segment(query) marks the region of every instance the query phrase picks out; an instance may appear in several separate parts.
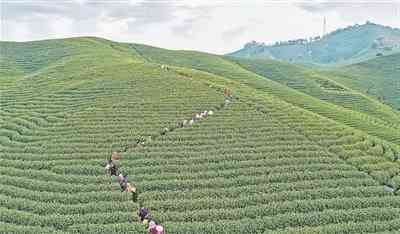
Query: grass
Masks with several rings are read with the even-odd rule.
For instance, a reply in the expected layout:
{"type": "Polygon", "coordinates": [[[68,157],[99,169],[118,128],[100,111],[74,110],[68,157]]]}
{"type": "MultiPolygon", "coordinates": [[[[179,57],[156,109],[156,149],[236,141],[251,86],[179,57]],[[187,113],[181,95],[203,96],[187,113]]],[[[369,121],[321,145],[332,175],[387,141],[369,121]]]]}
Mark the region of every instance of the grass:
{"type": "MultiPolygon", "coordinates": [[[[149,49],[143,46],[117,43],[97,38],[75,38],[53,42],[72,45],[63,48],[70,55],[57,59],[42,57],[33,70],[7,65],[8,71],[20,71],[19,75],[9,73],[1,77],[0,126],[0,232],[31,233],[146,233],[140,224],[127,222],[135,217],[138,204],[132,202],[129,195],[120,192],[118,186],[105,176],[103,168],[111,150],[120,150],[140,138],[154,137],[145,147],[137,148],[128,147],[122,154],[122,170],[140,191],[139,196],[158,221],[164,224],[168,233],[255,233],[360,232],[374,225],[376,231],[391,231],[398,226],[400,204],[397,197],[399,182],[398,146],[383,138],[379,138],[322,114],[300,106],[300,102],[312,101],[323,111],[325,105],[334,110],[343,110],[334,105],[259,76],[222,57],[206,54],[149,49]],[[216,114],[189,127],[178,129],[163,136],[158,135],[163,128],[175,126],[178,122],[206,109],[214,109],[216,114]],[[223,109],[216,109],[223,101],[223,87],[230,87],[235,97],[232,103],[223,109]],[[383,185],[394,187],[395,193],[384,192],[383,185]],[[160,68],[169,61],[169,70],[160,68]]],[[[23,52],[15,56],[26,57],[23,52]]],[[[22,52],[29,49],[17,48],[22,52]]]]}

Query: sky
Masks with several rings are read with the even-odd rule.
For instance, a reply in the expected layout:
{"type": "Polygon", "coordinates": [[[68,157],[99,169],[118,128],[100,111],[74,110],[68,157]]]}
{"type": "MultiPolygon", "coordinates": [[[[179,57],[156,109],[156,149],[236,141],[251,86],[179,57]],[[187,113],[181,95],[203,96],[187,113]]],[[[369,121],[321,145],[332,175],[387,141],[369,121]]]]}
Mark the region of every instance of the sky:
{"type": "Polygon", "coordinates": [[[195,50],[220,54],[231,52],[242,48],[244,44],[252,40],[269,43],[313,36],[321,35],[323,31],[323,18],[327,20],[327,32],[354,24],[362,24],[368,21],[394,27],[400,28],[400,0],[386,1],[350,1],[291,1],[277,0],[273,1],[247,0],[107,0],[0,0],[0,40],[13,41],[26,41],[83,36],[95,36],[123,42],[141,43],[171,49],[178,49],[195,50]]]}

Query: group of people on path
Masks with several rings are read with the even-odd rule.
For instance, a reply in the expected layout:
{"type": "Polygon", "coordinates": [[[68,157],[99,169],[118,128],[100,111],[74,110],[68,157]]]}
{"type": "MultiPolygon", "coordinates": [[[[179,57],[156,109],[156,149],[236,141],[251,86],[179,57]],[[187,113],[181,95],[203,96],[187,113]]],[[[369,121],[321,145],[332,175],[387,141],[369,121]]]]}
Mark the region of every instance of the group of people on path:
{"type": "MultiPolygon", "coordinates": [[[[135,204],[138,200],[138,192],[136,187],[128,182],[127,174],[124,175],[118,168],[116,161],[120,161],[120,157],[117,152],[113,152],[110,157],[106,166],[105,167],[107,174],[112,177],[116,177],[119,184],[121,188],[121,192],[126,192],[132,194],[132,199],[135,204]]],[[[144,207],[140,207],[137,213],[140,222],[146,227],[149,234],[165,234],[163,226],[157,223],[152,217],[148,210],[144,207]]]]}
{"type": "MultiPolygon", "coordinates": [[[[191,119],[187,120],[183,120],[180,124],[179,122],[179,127],[183,127],[192,125],[197,121],[212,115],[214,114],[213,110],[205,110],[205,111],[198,113],[194,114],[191,119]]],[[[231,97],[231,93],[229,89],[225,88],[224,91],[224,106],[228,105],[231,101],[232,95],[231,97]]],[[[168,130],[167,128],[166,131],[168,130]]]]}
{"type": "MultiPolygon", "coordinates": [[[[126,192],[132,194],[132,199],[135,204],[138,200],[138,192],[136,187],[128,182],[127,174],[124,175],[118,168],[116,161],[120,161],[120,157],[117,152],[113,152],[110,157],[105,168],[108,175],[112,177],[116,177],[119,184],[121,188],[121,192],[126,192]]],[[[137,213],[140,222],[145,225],[147,229],[149,234],[165,234],[163,226],[157,223],[151,215],[149,211],[144,207],[140,207],[137,213]]],[[[194,114],[191,119],[180,122],[178,127],[182,128],[194,124],[194,122],[210,116],[214,114],[213,110],[206,110],[199,113],[194,114]]],[[[231,100],[231,94],[229,89],[225,88],[224,91],[224,104],[225,106],[229,104],[231,100]]],[[[171,129],[165,128],[161,133],[161,135],[165,135],[171,129]]],[[[144,141],[142,141],[137,144],[144,144],[144,141]]],[[[138,206],[141,206],[140,202],[138,206]]]]}
{"type": "Polygon", "coordinates": [[[212,115],[215,113],[211,110],[205,110],[205,111],[198,113],[194,114],[191,119],[187,120],[183,120],[183,121],[179,123],[179,127],[184,127],[192,125],[197,121],[212,115]]]}

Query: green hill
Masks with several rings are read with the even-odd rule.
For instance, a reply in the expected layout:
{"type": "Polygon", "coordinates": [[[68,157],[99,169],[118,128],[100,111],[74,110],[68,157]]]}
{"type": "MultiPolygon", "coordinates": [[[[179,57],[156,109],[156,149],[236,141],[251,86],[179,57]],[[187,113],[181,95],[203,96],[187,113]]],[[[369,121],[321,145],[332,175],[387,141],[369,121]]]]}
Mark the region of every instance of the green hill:
{"type": "Polygon", "coordinates": [[[223,57],[195,52],[166,50],[134,44],[119,43],[97,38],[73,38],[69,39],[22,43],[1,42],[1,48],[14,56],[2,57],[0,83],[0,233],[146,233],[144,227],[135,221],[138,204],[131,201],[130,195],[120,192],[119,186],[104,173],[105,162],[111,151],[118,150],[121,155],[121,169],[139,190],[139,198],[157,220],[165,226],[168,233],[335,233],[394,232],[400,229],[400,201],[397,196],[400,181],[398,157],[400,150],[394,137],[400,133],[389,127],[374,130],[380,123],[377,118],[333,104],[254,73],[223,57]],[[184,128],[176,128],[178,123],[203,110],[213,110],[215,114],[184,128]],[[234,96],[231,104],[222,108],[224,87],[231,89],[234,96]],[[135,144],[140,139],[145,139],[145,145],[140,147],[135,144]],[[37,51],[42,53],[40,59],[33,56],[37,51]],[[163,132],[166,127],[174,131],[163,132]]]}
{"type": "MultiPolygon", "coordinates": [[[[395,125],[400,126],[400,113],[395,111],[389,107],[361,92],[351,86],[347,86],[347,83],[342,83],[341,76],[317,71],[317,70],[291,64],[274,60],[258,59],[240,59],[234,58],[233,61],[245,68],[269,79],[278,82],[303,93],[346,109],[358,112],[362,114],[366,114],[377,119],[378,121],[382,121],[389,125],[395,125]]],[[[344,79],[349,76],[345,74],[353,74],[347,71],[341,73],[344,79]]],[[[387,87],[382,87],[382,89],[388,90],[387,87]]],[[[396,91],[396,86],[391,89],[396,91]]],[[[379,70],[376,66],[374,70],[379,70]]]]}
{"type": "Polygon", "coordinates": [[[400,53],[381,57],[371,60],[334,70],[331,74],[333,79],[344,84],[353,89],[374,97],[386,104],[391,106],[395,109],[400,110],[400,79],[398,75],[400,70],[400,53]]]}
{"type": "Polygon", "coordinates": [[[295,63],[323,65],[336,64],[346,64],[369,59],[383,54],[386,55],[400,50],[400,29],[393,28],[367,22],[366,24],[350,26],[343,29],[339,29],[324,36],[320,37],[292,40],[285,42],[278,42],[273,45],[267,45],[255,42],[248,43],[241,49],[235,52],[229,54],[229,56],[242,58],[269,59],[277,59],[295,63]]]}
{"type": "MultiPolygon", "coordinates": [[[[135,45],[135,52],[138,52],[149,61],[157,63],[188,67],[225,77],[253,88],[264,93],[265,92],[274,95],[283,100],[294,105],[308,110],[344,124],[358,129],[396,144],[400,143],[399,121],[398,113],[372,99],[348,89],[344,94],[351,97],[340,97],[342,92],[329,92],[325,88],[321,88],[321,82],[327,81],[332,85],[333,81],[313,75],[315,78],[309,78],[305,71],[291,65],[287,65],[290,69],[285,68],[285,63],[276,63],[274,70],[278,69],[282,69],[283,73],[279,76],[289,81],[291,74],[289,73],[294,71],[303,75],[297,79],[300,82],[306,80],[314,80],[314,86],[318,85],[320,92],[306,92],[288,87],[286,82],[279,83],[275,80],[278,76],[266,76],[269,74],[259,75],[260,72],[238,64],[230,59],[215,55],[189,51],[171,51],[143,45],[135,45]],[[329,93],[328,101],[324,100],[329,93]]],[[[306,89],[312,89],[312,85],[306,89]]]]}

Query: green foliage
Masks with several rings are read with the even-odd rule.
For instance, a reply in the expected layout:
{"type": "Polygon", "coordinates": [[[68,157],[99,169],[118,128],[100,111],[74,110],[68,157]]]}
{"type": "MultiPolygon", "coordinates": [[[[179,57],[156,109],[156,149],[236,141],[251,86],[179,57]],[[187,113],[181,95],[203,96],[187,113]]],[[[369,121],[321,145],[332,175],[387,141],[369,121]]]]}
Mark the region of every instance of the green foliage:
{"type": "Polygon", "coordinates": [[[319,72],[313,69],[272,60],[261,60],[257,59],[253,60],[243,59],[231,59],[236,63],[249,70],[268,79],[273,80],[294,89],[323,101],[342,107],[346,109],[359,112],[373,117],[378,119],[378,121],[384,121],[388,125],[395,125],[400,126],[400,114],[389,107],[371,98],[366,95],[346,87],[336,81],[338,77],[330,74],[319,72]]]}
{"type": "Polygon", "coordinates": [[[270,99],[272,94],[277,98],[301,108],[305,109],[338,122],[365,132],[371,135],[379,137],[385,140],[396,144],[400,144],[400,131],[398,113],[394,113],[390,108],[366,97],[358,93],[352,93],[346,92],[343,96],[342,92],[328,92],[315,85],[315,79],[331,80],[311,73],[306,70],[287,64],[273,62],[273,69],[267,70],[261,69],[264,63],[258,63],[248,70],[231,61],[218,56],[203,53],[187,51],[172,51],[141,45],[135,45],[136,50],[146,57],[149,61],[176,66],[187,67],[227,78],[253,89],[241,95],[255,95],[255,93],[264,93],[270,99]],[[311,86],[300,90],[295,90],[283,83],[277,83],[281,80],[293,80],[290,76],[294,77],[299,76],[303,79],[295,79],[297,83],[304,81],[304,87],[311,86]],[[274,74],[273,78],[267,79],[263,76],[255,74],[254,72],[262,74],[274,74]]]}
{"type": "Polygon", "coordinates": [[[400,110],[400,85],[398,78],[400,58],[400,53],[381,57],[338,69],[329,72],[333,79],[347,86],[371,96],[386,104],[391,106],[396,110],[400,110]]]}
{"type": "MultiPolygon", "coordinates": [[[[277,83],[269,81],[219,56],[182,52],[162,51],[132,44],[121,44],[94,38],[67,39],[63,42],[78,50],[52,63],[38,62],[32,65],[32,70],[25,69],[23,75],[14,79],[8,78],[1,87],[0,117],[0,233],[146,233],[145,228],[136,221],[137,203],[132,202],[129,194],[120,192],[119,186],[104,174],[105,162],[112,150],[119,150],[122,158],[120,165],[130,182],[139,188],[139,197],[157,220],[165,224],[167,233],[248,233],[339,230],[365,230],[360,223],[375,222],[378,231],[393,230],[399,217],[400,203],[396,196],[383,190],[384,183],[398,189],[399,165],[394,155],[399,152],[397,146],[318,114],[309,112],[314,108],[300,108],[299,104],[311,100],[292,91],[280,96],[279,92],[287,90],[277,83]],[[172,128],[185,119],[190,119],[196,112],[214,109],[215,114],[197,122],[192,127],[178,128],[162,136],[159,132],[166,127],[172,128]],[[233,103],[222,109],[224,87],[230,88],[234,95],[233,103]],[[145,146],[134,147],[138,139],[147,139],[145,146]],[[169,60],[169,70],[160,68],[169,60]],[[382,223],[393,225],[385,228],[382,223]]],[[[324,112],[324,105],[312,99],[311,104],[318,106],[320,112],[324,112]]],[[[338,87],[325,82],[324,87],[338,87]]],[[[339,109],[332,108],[330,114],[339,109]]],[[[389,135],[395,133],[382,131],[389,135]]]]}

